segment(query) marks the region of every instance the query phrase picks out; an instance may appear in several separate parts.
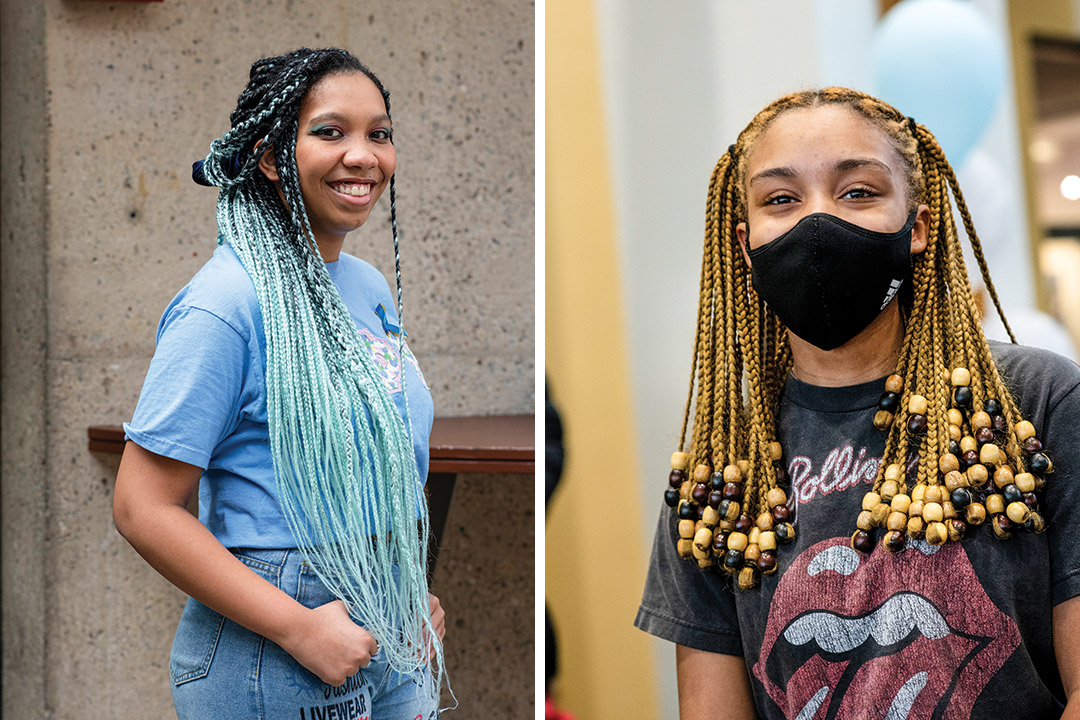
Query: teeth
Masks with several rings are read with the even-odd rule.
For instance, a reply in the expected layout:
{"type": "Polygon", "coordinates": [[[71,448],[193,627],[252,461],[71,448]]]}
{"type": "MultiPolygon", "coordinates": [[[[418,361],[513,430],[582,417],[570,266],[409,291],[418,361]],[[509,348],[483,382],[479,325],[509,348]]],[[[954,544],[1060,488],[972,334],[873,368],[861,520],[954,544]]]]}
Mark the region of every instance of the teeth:
{"type": "Polygon", "coordinates": [[[827,548],[814,557],[809,564],[807,571],[810,576],[816,575],[826,570],[831,570],[846,576],[855,572],[858,568],[859,556],[856,551],[845,545],[835,545],[827,548]]]}
{"type": "Polygon", "coordinates": [[[870,636],[880,646],[892,645],[906,637],[914,627],[929,639],[938,639],[950,633],[947,623],[934,606],[923,597],[905,593],[893,596],[871,614],[858,618],[847,618],[828,612],[815,612],[804,615],[791,624],[783,633],[786,640],[794,645],[802,645],[814,639],[823,652],[834,653],[847,652],[863,644],[870,636]]]}
{"type": "Polygon", "coordinates": [[[370,194],[371,186],[367,184],[336,184],[331,186],[338,192],[352,196],[361,197],[370,194]]]}

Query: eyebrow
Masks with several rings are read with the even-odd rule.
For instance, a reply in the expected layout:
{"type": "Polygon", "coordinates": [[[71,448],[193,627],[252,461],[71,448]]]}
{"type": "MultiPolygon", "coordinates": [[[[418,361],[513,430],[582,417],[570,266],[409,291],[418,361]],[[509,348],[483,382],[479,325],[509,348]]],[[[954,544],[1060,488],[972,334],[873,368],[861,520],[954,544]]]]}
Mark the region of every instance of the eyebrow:
{"type": "MultiPolygon", "coordinates": [[[[347,118],[339,113],[335,112],[327,112],[314,117],[309,120],[309,126],[328,121],[346,122],[347,118]]],[[[371,123],[391,123],[391,119],[387,114],[383,113],[371,119],[371,123]]]]}
{"type": "MultiPolygon", "coordinates": [[[[872,167],[890,173],[891,169],[884,163],[874,158],[851,158],[838,161],[833,168],[834,172],[846,172],[863,167],[872,167]]],[[[781,166],[762,170],[751,177],[747,184],[749,186],[759,181],[771,178],[795,178],[798,174],[793,168],[786,166],[781,166]]]]}

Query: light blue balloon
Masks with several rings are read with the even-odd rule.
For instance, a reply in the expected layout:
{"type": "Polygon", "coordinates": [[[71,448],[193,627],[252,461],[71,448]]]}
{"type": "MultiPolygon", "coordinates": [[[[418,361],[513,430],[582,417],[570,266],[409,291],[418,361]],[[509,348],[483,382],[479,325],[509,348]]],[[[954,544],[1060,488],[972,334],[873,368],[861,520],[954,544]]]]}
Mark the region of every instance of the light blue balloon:
{"type": "Polygon", "coordinates": [[[933,131],[953,166],[959,166],[972,148],[977,145],[990,122],[1005,85],[1007,67],[1005,41],[978,9],[966,0],[904,0],[886,14],[876,32],[873,55],[873,73],[876,95],[933,131]]]}

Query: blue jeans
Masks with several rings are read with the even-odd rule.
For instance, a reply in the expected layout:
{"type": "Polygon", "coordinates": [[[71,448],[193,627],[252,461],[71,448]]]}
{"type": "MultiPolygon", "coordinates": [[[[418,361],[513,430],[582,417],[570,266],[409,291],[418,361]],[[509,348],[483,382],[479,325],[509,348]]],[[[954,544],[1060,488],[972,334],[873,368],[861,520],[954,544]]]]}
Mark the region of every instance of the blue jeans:
{"type": "MultiPolygon", "coordinates": [[[[179,720],[434,720],[438,715],[431,668],[408,674],[397,673],[376,653],[370,664],[339,687],[328,685],[300,665],[276,644],[242,627],[195,600],[189,599],[176,633],[170,657],[173,701],[179,720]]],[[[234,554],[248,567],[311,609],[335,599],[296,550],[233,550],[234,554]]]]}

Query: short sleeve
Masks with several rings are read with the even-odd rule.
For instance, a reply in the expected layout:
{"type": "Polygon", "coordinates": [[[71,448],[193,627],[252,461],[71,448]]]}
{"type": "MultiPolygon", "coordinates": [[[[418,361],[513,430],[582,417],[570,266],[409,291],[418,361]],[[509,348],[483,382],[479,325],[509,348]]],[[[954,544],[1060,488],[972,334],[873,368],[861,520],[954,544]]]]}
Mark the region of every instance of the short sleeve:
{"type": "Polygon", "coordinates": [[[206,310],[187,306],[176,306],[167,311],[158,334],[157,345],[132,421],[124,425],[125,437],[151,452],[207,469],[215,447],[237,426],[244,384],[251,365],[248,341],[228,323],[206,310]]]}
{"type": "Polygon", "coordinates": [[[1080,385],[1076,385],[1049,409],[1044,437],[1045,451],[1054,464],[1054,471],[1047,476],[1047,531],[1049,536],[1052,592],[1052,602],[1056,605],[1080,594],[1080,533],[1076,532],[1080,524],[1080,434],[1080,385]]]}
{"type": "Polygon", "coordinates": [[[643,631],[678,644],[700,650],[729,655],[743,656],[743,652],[733,589],[725,576],[714,570],[700,570],[695,563],[679,557],[677,550],[674,517],[669,508],[662,504],[643,596],[634,624],[643,631]]]}

